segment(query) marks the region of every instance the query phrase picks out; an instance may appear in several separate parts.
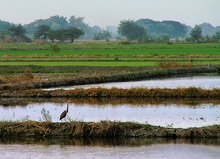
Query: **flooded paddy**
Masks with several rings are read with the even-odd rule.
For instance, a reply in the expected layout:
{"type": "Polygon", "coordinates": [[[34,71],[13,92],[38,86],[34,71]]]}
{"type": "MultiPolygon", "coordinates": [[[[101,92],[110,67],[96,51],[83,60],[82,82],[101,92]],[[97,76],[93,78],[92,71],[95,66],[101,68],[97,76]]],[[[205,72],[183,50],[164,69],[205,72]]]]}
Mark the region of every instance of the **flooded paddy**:
{"type": "MultiPolygon", "coordinates": [[[[83,103],[77,104],[73,103],[69,103],[69,111],[65,120],[66,121],[80,121],[89,122],[91,121],[98,122],[103,120],[112,121],[129,122],[146,123],[151,125],[167,127],[178,128],[198,127],[219,124],[220,124],[220,104],[207,103],[203,104],[199,104],[195,106],[176,104],[169,103],[167,104],[116,104],[89,104],[83,103]]],[[[53,103],[50,102],[46,103],[30,103],[25,106],[0,106],[0,120],[15,121],[27,121],[25,120],[44,121],[44,115],[46,114],[52,122],[58,122],[60,115],[66,108],[66,103],[53,103]]]]}
{"type": "MultiPolygon", "coordinates": [[[[134,122],[166,127],[179,128],[199,127],[213,125],[220,125],[220,102],[214,103],[210,102],[201,103],[194,105],[190,105],[172,102],[168,103],[157,104],[151,103],[132,103],[128,101],[131,99],[127,99],[120,103],[116,104],[105,102],[93,104],[89,102],[80,102],[82,103],[73,102],[69,104],[69,111],[64,121],[74,121],[95,122],[104,121],[134,122]]],[[[109,88],[113,87],[126,88],[138,87],[163,88],[192,87],[199,87],[207,89],[220,88],[220,76],[211,74],[211,75],[184,77],[180,77],[161,79],[130,82],[107,83],[69,87],[63,88],[64,89],[84,88],[97,87],[105,87],[109,88]]],[[[7,106],[0,105],[0,121],[25,121],[29,120],[40,121],[45,121],[44,117],[46,114],[50,121],[55,122],[59,122],[60,115],[66,108],[66,103],[60,102],[61,103],[45,102],[37,103],[27,101],[27,103],[24,107],[18,104],[11,106],[10,104],[7,106]]]]}
{"type": "MultiPolygon", "coordinates": [[[[142,102],[138,103],[134,102],[130,99],[124,99],[121,103],[107,102],[92,102],[87,99],[75,102],[73,98],[71,103],[69,103],[69,111],[66,118],[62,121],[59,120],[60,115],[66,108],[66,102],[51,102],[50,100],[42,102],[30,101],[26,100],[23,104],[16,103],[8,104],[0,104],[0,121],[25,121],[29,120],[40,121],[45,121],[45,115],[53,122],[75,121],[96,122],[104,120],[109,121],[134,122],[166,127],[171,128],[180,128],[199,127],[220,124],[220,101],[208,101],[204,102],[196,101],[189,101],[185,103],[169,101],[171,102],[142,102]]],[[[175,139],[161,138],[143,138],[119,139],[94,139],[83,140],[75,139],[41,139],[40,141],[36,139],[25,139],[25,141],[18,139],[6,139],[0,138],[0,158],[9,159],[14,157],[19,158],[54,158],[55,155],[58,158],[105,158],[109,159],[116,158],[146,158],[153,159],[162,158],[166,159],[171,158],[181,159],[185,158],[190,159],[190,158],[197,159],[205,158],[207,159],[220,158],[220,143],[219,138],[205,138],[185,139],[179,138],[175,139]]],[[[83,88],[98,87],[112,87],[127,88],[136,87],[165,88],[188,87],[201,87],[207,89],[220,88],[220,76],[193,76],[191,77],[179,77],[173,78],[131,82],[109,83],[105,84],[87,85],[79,86],[83,88]]],[[[73,89],[78,87],[67,87],[63,89],[73,89]]]]}
{"type": "Polygon", "coordinates": [[[200,76],[195,76],[181,77],[167,78],[159,79],[155,79],[139,81],[119,82],[105,83],[97,84],[83,85],[77,86],[63,87],[46,89],[44,90],[49,90],[62,89],[66,90],[80,88],[98,88],[96,87],[110,88],[114,87],[119,88],[124,88],[124,89],[136,87],[140,87],[157,88],[174,88],[183,87],[181,88],[190,87],[200,87],[204,89],[207,89],[220,88],[220,76],[214,75],[202,75],[200,76]]]}

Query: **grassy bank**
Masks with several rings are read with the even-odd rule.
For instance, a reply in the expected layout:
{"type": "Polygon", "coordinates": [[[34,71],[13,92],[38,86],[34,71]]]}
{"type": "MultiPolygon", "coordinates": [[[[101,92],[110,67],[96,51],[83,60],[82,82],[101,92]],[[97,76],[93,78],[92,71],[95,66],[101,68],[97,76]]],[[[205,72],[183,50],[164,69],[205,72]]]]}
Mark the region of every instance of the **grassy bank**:
{"type": "Polygon", "coordinates": [[[216,105],[220,103],[220,99],[211,99],[203,98],[198,99],[194,98],[189,100],[190,99],[180,99],[176,100],[175,98],[70,98],[66,97],[59,98],[55,97],[55,98],[42,97],[34,98],[30,97],[20,98],[15,97],[15,98],[11,97],[7,98],[1,97],[0,104],[1,105],[6,107],[9,106],[17,106],[17,105],[21,106],[25,108],[30,104],[28,103],[36,104],[36,103],[40,104],[47,103],[52,103],[56,105],[60,104],[61,103],[66,103],[66,101],[70,101],[70,103],[73,103],[77,105],[87,104],[92,106],[96,106],[98,105],[102,106],[111,105],[116,107],[124,104],[129,105],[134,107],[142,105],[154,105],[158,106],[161,105],[178,105],[182,107],[195,107],[200,106],[203,104],[207,104],[216,105]]]}
{"type": "Polygon", "coordinates": [[[2,79],[2,83],[8,79],[12,81],[11,83],[2,84],[0,87],[0,97],[64,97],[85,98],[89,97],[96,98],[126,98],[131,97],[144,98],[148,97],[149,98],[196,98],[194,97],[203,98],[211,98],[215,99],[220,97],[220,93],[219,89],[206,90],[199,88],[188,88],[166,89],[161,89],[155,88],[151,89],[145,88],[134,88],[126,89],[110,88],[112,89],[102,88],[79,89],[71,90],[62,90],[62,89],[51,91],[41,90],[41,88],[47,88],[65,86],[70,86],[87,84],[102,83],[114,82],[129,81],[145,79],[159,78],[163,77],[180,76],[192,74],[207,73],[216,73],[220,70],[215,67],[200,67],[196,68],[187,68],[165,69],[157,69],[145,71],[133,72],[135,73],[116,74],[105,76],[96,76],[76,78],[70,78],[57,80],[47,81],[42,81],[35,77],[32,73],[27,70],[24,74],[20,75],[20,81],[16,78],[10,78],[2,79]]]}
{"type": "Polygon", "coordinates": [[[109,89],[105,88],[94,88],[82,89],[66,90],[58,89],[60,90],[47,91],[39,89],[22,90],[18,90],[1,92],[1,97],[34,97],[32,98],[41,97],[51,97],[56,98],[54,97],[60,98],[58,97],[75,98],[132,98],[159,98],[164,99],[162,98],[173,99],[191,99],[195,98],[200,99],[219,99],[220,97],[220,90],[218,89],[206,90],[201,88],[191,87],[189,88],[178,88],[174,89],[162,88],[163,89],[155,88],[150,89],[148,88],[132,88],[128,89],[112,88],[109,89]]]}
{"type": "Polygon", "coordinates": [[[179,138],[220,138],[220,126],[218,125],[204,127],[198,128],[190,128],[186,129],[178,128],[165,128],[157,126],[153,126],[144,124],[140,124],[127,122],[116,122],[104,121],[96,123],[92,122],[68,122],[60,123],[42,122],[29,121],[25,122],[0,122],[0,137],[44,137],[57,137],[80,138],[109,138],[132,137],[145,137],[143,138],[156,137],[179,138]]]}
{"type": "MultiPolygon", "coordinates": [[[[149,79],[165,77],[180,76],[196,74],[209,73],[219,73],[219,67],[203,67],[181,68],[159,69],[152,69],[147,68],[146,71],[144,67],[135,68],[135,69],[127,67],[119,67],[118,71],[111,70],[111,67],[105,68],[102,67],[98,70],[104,74],[94,72],[92,71],[96,71],[97,67],[88,67],[87,69],[91,71],[92,74],[89,76],[78,76],[66,78],[64,77],[60,79],[58,78],[57,73],[55,79],[49,81],[47,80],[42,80],[41,81],[39,77],[35,77],[33,73],[31,72],[29,68],[25,71],[22,75],[13,77],[14,76],[6,76],[6,78],[0,78],[0,83],[5,84],[0,86],[0,91],[9,90],[30,89],[47,88],[63,86],[69,86],[89,84],[102,83],[115,82],[132,81],[136,80],[149,79]],[[17,80],[9,82],[15,78],[17,80]],[[21,78],[21,80],[18,79],[21,78]]],[[[78,73],[76,71],[76,76],[78,73]]],[[[53,69],[53,67],[50,68],[53,69]]],[[[68,68],[71,69],[71,67],[68,68]]]]}

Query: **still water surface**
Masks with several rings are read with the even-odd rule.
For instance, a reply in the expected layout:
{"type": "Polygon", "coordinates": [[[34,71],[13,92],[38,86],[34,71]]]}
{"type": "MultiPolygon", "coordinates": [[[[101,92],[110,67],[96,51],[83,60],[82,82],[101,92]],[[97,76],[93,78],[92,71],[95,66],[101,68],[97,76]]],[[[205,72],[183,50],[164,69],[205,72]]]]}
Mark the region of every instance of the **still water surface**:
{"type": "MultiPolygon", "coordinates": [[[[152,159],[168,159],[172,158],[177,159],[220,159],[220,143],[218,139],[208,139],[208,141],[195,143],[192,141],[188,142],[184,142],[177,140],[170,142],[166,140],[161,142],[147,139],[132,139],[132,141],[122,140],[124,144],[116,144],[112,141],[107,144],[99,144],[95,143],[89,144],[78,142],[73,139],[66,144],[62,142],[54,143],[55,142],[48,143],[46,138],[46,143],[33,143],[28,141],[22,142],[15,140],[15,142],[7,141],[2,141],[6,139],[0,138],[0,159],[35,159],[44,158],[51,159],[57,158],[62,159],[66,158],[87,159],[118,159],[122,158],[131,159],[147,158],[152,159]]],[[[115,105],[107,104],[101,105],[80,104],[70,103],[69,112],[66,120],[98,121],[102,120],[123,121],[129,121],[143,123],[148,123],[152,125],[158,125],[168,127],[180,127],[184,128],[191,127],[197,127],[216,124],[220,125],[220,104],[207,103],[194,106],[190,106],[178,104],[142,104],[138,105],[132,104],[121,104],[115,105]]],[[[0,120],[10,120],[14,121],[19,120],[29,120],[42,121],[43,119],[42,110],[51,117],[52,122],[57,122],[62,111],[66,109],[66,104],[64,103],[57,104],[52,102],[38,103],[33,102],[28,104],[25,106],[4,106],[0,105],[0,120]]],[[[165,88],[188,87],[192,86],[205,88],[207,89],[214,88],[220,88],[219,76],[209,77],[199,76],[201,77],[189,77],[158,80],[152,80],[133,82],[124,82],[93,85],[81,86],[85,88],[91,87],[117,87],[121,88],[138,87],[151,87],[165,88]]],[[[75,86],[70,89],[76,88],[75,86]]]]}
{"type": "Polygon", "coordinates": [[[96,87],[110,88],[114,87],[118,88],[122,88],[127,89],[125,88],[139,87],[158,88],[175,88],[182,87],[180,88],[187,87],[200,87],[204,89],[207,89],[220,88],[220,76],[192,76],[190,77],[177,77],[173,78],[157,79],[145,80],[141,81],[125,82],[115,82],[109,83],[95,84],[76,86],[64,87],[45,89],[46,90],[64,89],[66,90],[70,89],[83,88],[98,88],[96,87]]]}
{"type": "Polygon", "coordinates": [[[71,158],[80,159],[122,159],[120,158],[127,159],[141,159],[145,158],[152,159],[197,159],[220,159],[220,145],[208,145],[196,144],[174,143],[169,143],[167,144],[158,144],[135,146],[128,145],[123,146],[107,145],[103,146],[93,145],[88,146],[68,145],[49,145],[27,144],[0,144],[0,153],[1,159],[42,159],[40,158],[52,159],[56,158],[63,159],[73,159],[71,158]]]}
{"type": "MultiPolygon", "coordinates": [[[[94,105],[86,104],[81,104],[69,103],[69,111],[67,115],[66,121],[73,120],[89,122],[92,121],[97,122],[102,120],[106,120],[126,122],[131,122],[146,123],[159,126],[179,128],[198,127],[216,124],[220,124],[220,104],[211,104],[213,103],[200,104],[195,106],[191,106],[175,104],[146,104],[136,105],[122,104],[114,105],[108,104],[104,105],[92,104],[94,105]]],[[[14,121],[19,120],[29,120],[42,121],[44,120],[42,111],[44,111],[44,114],[48,114],[51,118],[52,122],[58,122],[60,114],[66,109],[66,103],[61,103],[59,104],[50,102],[48,103],[31,103],[26,106],[8,106],[6,107],[0,106],[0,120],[10,120],[14,121]]]]}

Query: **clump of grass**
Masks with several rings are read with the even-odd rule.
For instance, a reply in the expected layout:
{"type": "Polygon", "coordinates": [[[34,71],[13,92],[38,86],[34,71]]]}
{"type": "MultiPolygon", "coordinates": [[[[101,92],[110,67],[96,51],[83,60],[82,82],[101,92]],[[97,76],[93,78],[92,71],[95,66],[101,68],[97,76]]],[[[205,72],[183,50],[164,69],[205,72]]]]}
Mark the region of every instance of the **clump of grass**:
{"type": "Polygon", "coordinates": [[[41,115],[43,116],[43,120],[47,121],[52,122],[52,118],[50,114],[50,111],[46,111],[44,107],[41,111],[41,115]]]}
{"type": "Polygon", "coordinates": [[[33,80],[34,78],[34,76],[31,71],[30,68],[25,68],[24,73],[20,76],[24,79],[29,80],[33,80]]]}
{"type": "Polygon", "coordinates": [[[18,83],[22,84],[23,83],[29,82],[40,81],[40,78],[34,76],[34,74],[32,73],[30,68],[26,67],[25,69],[24,67],[24,72],[20,74],[12,75],[5,75],[1,77],[0,78],[0,83],[5,84],[9,84],[14,83],[12,84],[18,83]]]}
{"type": "Polygon", "coordinates": [[[163,68],[177,68],[188,67],[192,67],[192,62],[190,63],[186,63],[184,64],[178,63],[174,61],[161,61],[158,63],[158,67],[163,68]]]}

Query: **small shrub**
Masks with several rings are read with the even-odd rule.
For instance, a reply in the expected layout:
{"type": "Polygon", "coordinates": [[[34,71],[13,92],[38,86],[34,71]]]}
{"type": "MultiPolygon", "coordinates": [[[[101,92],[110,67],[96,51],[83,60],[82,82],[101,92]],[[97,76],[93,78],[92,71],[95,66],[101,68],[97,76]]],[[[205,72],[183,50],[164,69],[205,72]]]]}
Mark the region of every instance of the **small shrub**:
{"type": "Polygon", "coordinates": [[[50,51],[51,49],[52,53],[58,53],[60,50],[60,46],[59,48],[58,44],[51,44],[50,47],[50,51]]]}
{"type": "Polygon", "coordinates": [[[122,42],[121,40],[121,44],[125,45],[132,44],[128,41],[123,40],[122,42]]]}
{"type": "Polygon", "coordinates": [[[32,73],[30,68],[25,68],[23,75],[23,78],[27,79],[25,80],[30,80],[34,79],[34,75],[32,73]]]}

